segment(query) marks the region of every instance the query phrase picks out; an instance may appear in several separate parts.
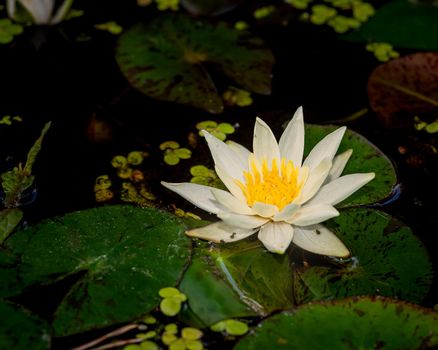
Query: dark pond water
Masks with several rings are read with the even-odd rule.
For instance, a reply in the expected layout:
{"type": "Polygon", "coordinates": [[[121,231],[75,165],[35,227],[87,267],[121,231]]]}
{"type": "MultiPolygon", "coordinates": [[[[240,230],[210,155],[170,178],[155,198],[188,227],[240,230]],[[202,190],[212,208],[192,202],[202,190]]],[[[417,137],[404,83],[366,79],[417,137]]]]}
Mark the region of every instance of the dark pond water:
{"type": "MultiPolygon", "coordinates": [[[[248,108],[227,108],[223,114],[215,116],[184,106],[156,101],[131,88],[120,72],[114,58],[115,37],[103,32],[84,29],[100,22],[115,20],[125,27],[142,19],[153,17],[155,12],[139,11],[135,4],[102,1],[78,1],[78,7],[85,9],[86,17],[59,27],[30,29],[10,46],[0,47],[0,115],[20,115],[24,121],[10,126],[0,125],[0,167],[1,173],[25,159],[26,153],[47,121],[52,120],[51,129],[47,135],[35,166],[36,180],[34,190],[23,200],[30,203],[23,206],[26,223],[31,224],[45,218],[72,211],[96,206],[93,188],[96,177],[106,173],[116,178],[110,162],[114,155],[127,153],[133,150],[143,150],[150,153],[146,166],[153,170],[150,186],[154,193],[165,196],[157,180],[164,179],[179,181],[179,176],[186,176],[190,163],[172,168],[163,163],[158,145],[163,141],[174,140],[184,143],[198,121],[209,119],[238,123],[239,127],[233,139],[249,146],[255,116],[260,116],[272,125],[277,136],[281,131],[281,126],[300,105],[304,106],[306,122],[344,124],[364,135],[390,157],[397,169],[400,182],[393,197],[376,206],[405,222],[421,238],[429,252],[436,270],[438,259],[436,254],[438,221],[436,199],[438,167],[436,155],[429,154],[423,150],[437,141],[431,135],[419,133],[412,127],[386,129],[377,116],[370,111],[357,120],[343,122],[342,119],[362,109],[369,108],[366,87],[368,77],[378,63],[361,45],[338,41],[333,33],[303,24],[292,24],[286,27],[267,22],[254,28],[253,32],[264,39],[272,49],[276,59],[271,97],[254,95],[254,103],[248,108]],[[106,125],[111,131],[111,138],[103,143],[97,139],[93,125],[96,120],[106,125]],[[89,40],[77,41],[78,36],[89,40]]],[[[436,281],[422,305],[431,307],[438,303],[436,281]]],[[[34,309],[44,310],[47,306],[35,297],[28,297],[34,309]]],[[[241,18],[238,10],[230,14],[223,14],[222,19],[241,18]]],[[[67,342],[55,342],[55,346],[63,349],[67,342]]],[[[204,162],[211,162],[209,155],[205,154],[204,162]]],[[[228,84],[216,76],[218,84],[228,84]]]]}

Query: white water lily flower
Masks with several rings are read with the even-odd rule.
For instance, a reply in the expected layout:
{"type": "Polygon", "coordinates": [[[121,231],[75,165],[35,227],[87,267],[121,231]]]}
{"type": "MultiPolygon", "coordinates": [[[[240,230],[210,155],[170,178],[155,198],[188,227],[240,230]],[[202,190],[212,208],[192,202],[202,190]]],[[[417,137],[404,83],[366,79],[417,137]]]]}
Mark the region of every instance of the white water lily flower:
{"type": "Polygon", "coordinates": [[[341,241],[328,229],[319,223],[340,215],[334,206],[342,201],[374,178],[375,173],[359,173],[340,176],[352,152],[351,150],[335,156],[346,129],[342,127],[323,138],[312,150],[303,163],[304,137],[304,125],[302,108],[300,107],[286,128],[278,143],[268,125],[260,119],[256,119],[254,132],[253,153],[237,143],[225,144],[205,131],[203,132],[213,157],[217,174],[230,192],[192,183],[161,183],[167,188],[177,193],[201,209],[216,214],[221,221],[199,228],[187,231],[187,235],[215,242],[234,242],[245,238],[257,232],[259,239],[270,252],[283,254],[291,242],[308,251],[319,254],[341,257],[349,256],[349,251],[341,241]]]}
{"type": "Polygon", "coordinates": [[[54,13],[55,5],[55,0],[7,0],[6,5],[9,18],[15,19],[16,15],[16,8],[17,2],[26,9],[32,17],[35,24],[42,25],[50,25],[59,24],[66,15],[72,5],[73,0],[65,0],[58,8],[54,13]]]}

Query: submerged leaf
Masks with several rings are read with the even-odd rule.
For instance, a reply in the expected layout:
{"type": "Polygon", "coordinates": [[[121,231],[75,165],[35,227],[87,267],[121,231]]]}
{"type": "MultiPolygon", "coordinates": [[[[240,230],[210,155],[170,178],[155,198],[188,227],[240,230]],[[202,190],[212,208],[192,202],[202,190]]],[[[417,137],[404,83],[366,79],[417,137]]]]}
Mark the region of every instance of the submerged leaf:
{"type": "Polygon", "coordinates": [[[20,256],[21,263],[18,267],[22,288],[49,284],[75,275],[70,290],[61,301],[53,317],[53,328],[57,336],[73,334],[118,323],[127,322],[139,317],[152,310],[159,302],[158,291],[163,287],[176,284],[188,260],[190,253],[190,240],[184,237],[184,226],[172,216],[154,209],[141,209],[128,206],[108,206],[71,213],[59,218],[46,221],[17,233],[5,242],[9,250],[20,256]]]}
{"type": "Polygon", "coordinates": [[[158,18],[147,24],[140,24],[130,29],[121,36],[117,50],[116,58],[122,72],[132,85],[147,95],[160,100],[171,101],[188,105],[203,109],[212,113],[220,113],[223,109],[222,101],[206,69],[205,64],[212,64],[226,75],[248,90],[263,94],[269,94],[271,90],[271,72],[274,59],[272,53],[264,44],[262,40],[245,31],[240,31],[230,28],[224,23],[213,24],[192,19],[186,16],[169,14],[158,18]]]}
{"type": "Polygon", "coordinates": [[[423,113],[438,114],[438,53],[417,53],[393,60],[376,68],[371,75],[368,82],[368,94],[370,102],[372,108],[387,126],[402,126],[407,124],[411,125],[414,116],[423,113]]]}
{"type": "Polygon", "coordinates": [[[308,304],[292,311],[277,314],[263,321],[247,336],[242,339],[234,349],[239,350],[251,350],[282,349],[295,350],[309,349],[316,350],[339,349],[421,349],[438,345],[438,314],[430,310],[414,305],[388,299],[364,297],[365,298],[353,298],[332,302],[308,304]]]}

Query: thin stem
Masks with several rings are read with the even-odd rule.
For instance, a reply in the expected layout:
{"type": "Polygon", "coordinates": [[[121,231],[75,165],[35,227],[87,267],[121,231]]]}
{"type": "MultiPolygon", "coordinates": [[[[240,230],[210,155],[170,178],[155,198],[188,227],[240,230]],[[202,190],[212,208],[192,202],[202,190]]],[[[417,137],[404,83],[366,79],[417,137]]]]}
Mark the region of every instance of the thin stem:
{"type": "MultiPolygon", "coordinates": [[[[117,336],[121,335],[130,331],[134,329],[137,329],[139,325],[137,324],[130,324],[125,326],[124,326],[104,335],[98,338],[80,346],[70,349],[73,350],[85,350],[91,348],[96,345],[103,342],[108,339],[117,336]]],[[[97,348],[100,349],[101,347],[97,348]]]]}

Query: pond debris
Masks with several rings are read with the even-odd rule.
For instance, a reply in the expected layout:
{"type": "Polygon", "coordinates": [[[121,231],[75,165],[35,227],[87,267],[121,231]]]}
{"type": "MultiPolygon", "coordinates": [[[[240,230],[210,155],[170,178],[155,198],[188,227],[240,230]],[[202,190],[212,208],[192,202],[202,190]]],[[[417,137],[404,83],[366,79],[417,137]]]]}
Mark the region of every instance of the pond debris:
{"type": "Polygon", "coordinates": [[[234,24],[234,28],[238,30],[245,30],[249,28],[249,24],[247,22],[243,21],[238,21],[234,24]]]}
{"type": "Polygon", "coordinates": [[[180,2],[179,0],[155,0],[157,5],[158,10],[162,11],[169,10],[174,11],[178,11],[180,2]]]}
{"type": "MultiPolygon", "coordinates": [[[[145,180],[145,175],[143,171],[134,167],[141,165],[146,157],[149,157],[149,153],[140,151],[131,151],[126,156],[122,155],[117,155],[112,158],[111,163],[112,167],[117,169],[117,177],[123,180],[121,183],[121,187],[118,191],[120,192],[120,199],[125,202],[133,203],[141,207],[151,207],[155,206],[154,202],[157,200],[156,196],[151,192],[145,180]]],[[[112,183],[108,175],[101,175],[96,178],[94,188],[96,202],[106,202],[112,200],[115,196],[115,191],[111,189],[112,183]]]]}
{"type": "Polygon", "coordinates": [[[236,87],[231,86],[223,93],[222,97],[224,101],[224,103],[228,106],[234,106],[236,105],[240,107],[245,107],[250,105],[254,102],[251,96],[251,93],[245,90],[236,88],[236,87]]]}
{"type": "Polygon", "coordinates": [[[198,132],[201,137],[205,137],[204,136],[202,131],[204,130],[208,132],[215,137],[222,141],[225,141],[228,135],[233,134],[235,131],[235,127],[228,123],[219,123],[215,121],[209,120],[205,120],[207,121],[203,121],[196,124],[196,129],[200,131],[198,132]]]}
{"type": "Polygon", "coordinates": [[[106,31],[114,35],[118,35],[122,33],[123,32],[123,28],[117,22],[113,21],[111,21],[107,22],[98,24],[95,24],[94,27],[99,30],[106,31]]]}
{"type": "Polygon", "coordinates": [[[192,154],[192,153],[189,149],[185,148],[180,148],[180,144],[178,142],[174,141],[167,141],[162,143],[161,143],[159,147],[164,153],[163,159],[166,164],[171,165],[177,165],[180,161],[182,159],[190,159],[192,154]]]}
{"type": "Polygon", "coordinates": [[[270,6],[264,6],[259,8],[254,11],[253,15],[255,19],[262,19],[267,17],[271,15],[275,12],[276,8],[272,5],[268,5],[270,6]]]}
{"type": "Polygon", "coordinates": [[[316,25],[327,25],[333,29],[336,33],[344,33],[352,29],[357,29],[371,17],[375,14],[375,9],[370,3],[359,0],[325,0],[326,4],[316,3],[315,5],[314,0],[286,0],[284,1],[299,10],[306,10],[311,5],[311,12],[303,12],[300,17],[302,21],[309,21],[316,25]]]}
{"type": "Polygon", "coordinates": [[[430,134],[433,134],[438,132],[438,119],[430,123],[428,123],[422,120],[417,116],[415,116],[414,120],[415,124],[414,125],[415,129],[419,131],[423,130],[430,134]]]}
{"type": "Polygon", "coordinates": [[[9,116],[11,115],[6,115],[0,119],[0,125],[5,125],[9,126],[13,124],[13,122],[21,122],[24,120],[19,116],[17,115],[13,117],[9,116]]]}
{"type": "Polygon", "coordinates": [[[23,31],[23,26],[19,24],[15,23],[14,23],[9,19],[5,18],[1,18],[3,19],[0,19],[0,44],[7,44],[13,41],[14,37],[22,33],[23,31]]]}
{"type": "Polygon", "coordinates": [[[396,51],[394,50],[392,45],[388,43],[380,42],[373,42],[375,43],[370,43],[366,45],[366,50],[372,52],[378,61],[385,62],[395,58],[397,58],[401,55],[396,51]]]}

